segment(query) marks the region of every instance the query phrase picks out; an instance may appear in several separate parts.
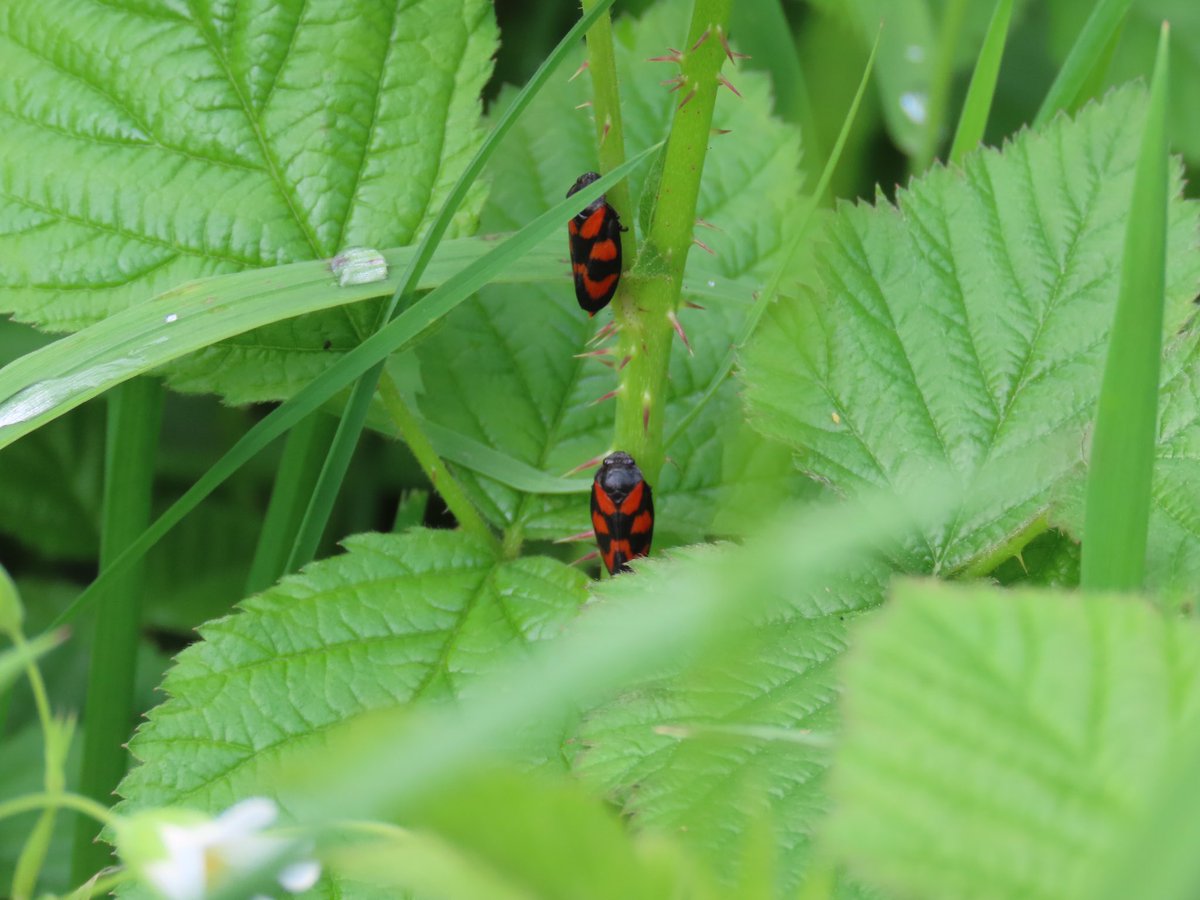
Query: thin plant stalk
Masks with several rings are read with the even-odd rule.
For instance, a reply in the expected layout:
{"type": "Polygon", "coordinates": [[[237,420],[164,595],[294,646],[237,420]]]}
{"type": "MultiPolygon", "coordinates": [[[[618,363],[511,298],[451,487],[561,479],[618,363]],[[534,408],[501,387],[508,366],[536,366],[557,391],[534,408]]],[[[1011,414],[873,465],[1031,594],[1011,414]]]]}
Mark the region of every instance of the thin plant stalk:
{"type": "MultiPolygon", "coordinates": [[[[80,792],[98,802],[108,802],[127,766],[128,756],[124,746],[134,725],[133,695],[140,628],[144,567],[140,562],[110,579],[100,598],[95,624],[87,692],[80,792]]],[[[154,466],[164,397],[160,383],[150,378],[138,378],[119,386],[109,397],[100,566],[102,574],[145,530],[150,520],[154,466]]],[[[80,820],[76,829],[72,862],[73,880],[81,881],[110,863],[108,846],[95,842],[96,831],[92,822],[80,820]]]]}

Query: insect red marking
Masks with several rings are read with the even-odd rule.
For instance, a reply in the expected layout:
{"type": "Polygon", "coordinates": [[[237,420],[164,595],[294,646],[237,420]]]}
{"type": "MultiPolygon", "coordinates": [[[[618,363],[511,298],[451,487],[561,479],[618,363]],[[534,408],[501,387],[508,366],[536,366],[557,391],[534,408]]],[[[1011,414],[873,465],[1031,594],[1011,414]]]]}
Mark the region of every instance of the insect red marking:
{"type": "Polygon", "coordinates": [[[609,495],[597,485],[594,490],[594,494],[598,508],[603,515],[608,516],[614,515],[617,511],[617,507],[609,495]]]}
{"type": "Polygon", "coordinates": [[[586,278],[587,267],[586,263],[575,263],[573,266],[573,272],[578,275],[584,276],[586,278]]]}
{"type": "Polygon", "coordinates": [[[588,240],[594,239],[598,235],[607,215],[607,207],[601,206],[594,212],[590,214],[583,224],[579,231],[581,237],[588,240]]]}
{"type": "Polygon", "coordinates": [[[648,512],[643,512],[635,517],[632,523],[631,530],[632,534],[642,534],[648,532],[652,528],[653,522],[652,515],[648,512]]]}
{"type": "Polygon", "coordinates": [[[592,521],[595,532],[599,535],[605,535],[609,534],[609,528],[607,520],[598,512],[592,512],[592,521]]]}
{"type": "Polygon", "coordinates": [[[577,236],[578,232],[578,227],[574,219],[568,220],[568,225],[569,235],[573,237],[577,236]]]}
{"type": "Polygon", "coordinates": [[[589,296],[597,300],[605,296],[613,287],[619,277],[619,273],[614,273],[604,278],[597,280],[590,279],[585,276],[584,283],[585,288],[589,296]]]}
{"type": "Polygon", "coordinates": [[[603,261],[611,261],[616,259],[618,253],[617,246],[613,240],[609,239],[605,239],[594,244],[590,253],[590,258],[594,260],[603,261]]]}
{"type": "Polygon", "coordinates": [[[638,482],[622,502],[621,501],[620,510],[624,515],[632,515],[637,511],[641,504],[643,495],[644,482],[638,482]]]}
{"type": "Polygon", "coordinates": [[[603,558],[607,570],[612,573],[614,568],[615,554],[616,552],[615,547],[610,547],[607,551],[603,553],[603,558]]]}

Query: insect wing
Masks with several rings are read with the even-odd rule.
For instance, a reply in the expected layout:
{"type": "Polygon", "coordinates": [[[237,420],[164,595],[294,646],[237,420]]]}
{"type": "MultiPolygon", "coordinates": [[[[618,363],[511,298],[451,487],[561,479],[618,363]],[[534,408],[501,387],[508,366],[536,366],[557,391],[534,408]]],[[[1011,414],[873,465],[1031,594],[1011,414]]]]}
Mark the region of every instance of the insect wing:
{"type": "Polygon", "coordinates": [[[592,523],[601,556],[610,575],[629,570],[628,561],[650,554],[654,517],[651,488],[644,481],[640,481],[619,502],[611,496],[599,482],[593,483],[591,502],[592,523]]]}
{"type": "Polygon", "coordinates": [[[587,208],[568,222],[571,262],[577,300],[581,308],[593,315],[608,305],[615,293],[621,272],[622,253],[621,246],[621,227],[618,215],[612,207],[604,201],[587,208]]]}

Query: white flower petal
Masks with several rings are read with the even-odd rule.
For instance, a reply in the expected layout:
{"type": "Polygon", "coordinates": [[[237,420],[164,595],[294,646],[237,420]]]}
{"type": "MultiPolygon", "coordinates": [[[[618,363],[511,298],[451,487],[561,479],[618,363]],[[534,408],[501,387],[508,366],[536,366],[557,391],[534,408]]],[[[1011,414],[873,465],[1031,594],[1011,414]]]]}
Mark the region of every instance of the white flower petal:
{"type": "Polygon", "coordinates": [[[152,865],[156,872],[148,874],[168,897],[184,900],[195,897],[203,897],[206,879],[205,862],[205,846],[201,839],[200,828],[167,824],[162,827],[160,834],[166,854],[166,858],[152,865]]]}
{"type": "Polygon", "coordinates": [[[306,860],[286,866],[279,874],[278,879],[283,887],[291,893],[300,893],[313,887],[320,876],[321,870],[320,864],[311,860],[306,860]]]}
{"type": "Polygon", "coordinates": [[[276,819],[278,812],[276,804],[270,799],[263,797],[252,797],[237,803],[219,815],[214,822],[220,831],[222,840],[252,834],[266,828],[276,819]]]}
{"type": "Polygon", "coordinates": [[[255,869],[283,856],[290,844],[288,840],[274,836],[253,834],[236,840],[224,839],[214,848],[214,852],[222,858],[230,869],[243,872],[255,869]]]}

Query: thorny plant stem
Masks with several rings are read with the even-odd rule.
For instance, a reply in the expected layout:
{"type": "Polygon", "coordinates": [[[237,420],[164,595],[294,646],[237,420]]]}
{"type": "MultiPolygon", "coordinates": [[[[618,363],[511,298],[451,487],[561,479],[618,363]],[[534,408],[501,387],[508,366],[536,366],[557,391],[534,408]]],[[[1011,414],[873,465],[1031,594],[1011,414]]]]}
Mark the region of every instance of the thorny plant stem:
{"type": "MultiPolygon", "coordinates": [[[[606,173],[619,166],[625,161],[623,128],[610,13],[605,12],[589,30],[586,37],[589,70],[593,87],[593,108],[598,144],[598,155],[601,173],[606,173]]],[[[607,201],[616,211],[623,224],[632,229],[634,225],[633,207],[628,183],[624,180],[606,194],[607,201]]],[[[583,0],[583,10],[585,14],[597,5],[598,0],[583,0]]],[[[635,254],[627,253],[624,257],[624,269],[631,265],[635,254]]]]}
{"type": "MultiPolygon", "coordinates": [[[[650,484],[655,485],[664,460],[664,423],[666,380],[685,265],[692,242],[701,176],[711,134],[713,112],[726,52],[727,31],[732,0],[695,0],[692,21],[678,61],[681,84],[673,94],[679,98],[664,155],[661,178],[648,230],[626,289],[618,295],[614,313],[620,328],[621,358],[630,360],[622,370],[616,400],[615,448],[631,453],[650,484]]],[[[594,79],[601,80],[602,72],[595,72],[594,79]]]]}

